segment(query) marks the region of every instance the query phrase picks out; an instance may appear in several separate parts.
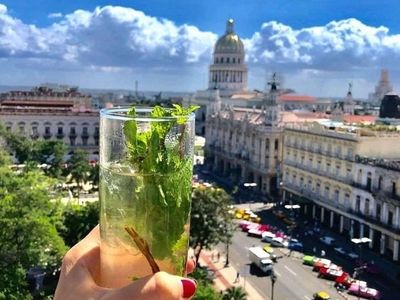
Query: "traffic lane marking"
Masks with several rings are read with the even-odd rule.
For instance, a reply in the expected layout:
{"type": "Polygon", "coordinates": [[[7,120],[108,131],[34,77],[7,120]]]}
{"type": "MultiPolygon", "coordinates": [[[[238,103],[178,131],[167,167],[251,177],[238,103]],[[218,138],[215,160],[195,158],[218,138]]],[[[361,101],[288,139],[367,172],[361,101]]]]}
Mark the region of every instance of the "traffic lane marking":
{"type": "Polygon", "coordinates": [[[296,273],[288,267],[289,266],[284,265],[284,268],[293,275],[296,276],[297,276],[297,273],[296,273]]]}
{"type": "Polygon", "coordinates": [[[278,276],[281,276],[281,274],[277,271],[274,269],[274,273],[278,276]]]}
{"type": "Polygon", "coordinates": [[[304,298],[308,300],[311,300],[311,298],[305,295],[304,294],[304,298]]]}

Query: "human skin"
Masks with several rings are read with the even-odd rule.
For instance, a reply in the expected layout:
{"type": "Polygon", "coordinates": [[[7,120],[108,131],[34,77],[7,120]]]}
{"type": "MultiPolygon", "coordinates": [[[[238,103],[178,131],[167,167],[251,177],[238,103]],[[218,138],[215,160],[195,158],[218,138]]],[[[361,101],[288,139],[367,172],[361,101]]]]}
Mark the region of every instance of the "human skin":
{"type": "MultiPolygon", "coordinates": [[[[98,285],[100,277],[100,239],[99,226],[96,226],[84,239],[69,250],[63,260],[60,277],[54,299],[57,300],[74,300],[78,299],[103,300],[146,300],[155,299],[172,300],[189,299],[194,295],[196,288],[196,284],[194,280],[177,276],[171,275],[165,272],[161,272],[139,279],[124,287],[116,289],[104,288],[98,285]]],[[[195,266],[194,259],[189,259],[187,266],[188,273],[192,272],[195,266]]]]}

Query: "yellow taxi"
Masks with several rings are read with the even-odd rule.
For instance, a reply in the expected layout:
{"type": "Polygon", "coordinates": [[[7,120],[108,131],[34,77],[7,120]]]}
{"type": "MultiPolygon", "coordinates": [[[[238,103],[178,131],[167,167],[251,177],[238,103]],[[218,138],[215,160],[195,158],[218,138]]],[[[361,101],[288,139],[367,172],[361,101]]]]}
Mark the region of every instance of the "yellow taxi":
{"type": "Polygon", "coordinates": [[[313,296],[313,300],[329,300],[331,299],[328,293],[324,292],[325,291],[321,291],[319,292],[314,294],[313,296]]]}

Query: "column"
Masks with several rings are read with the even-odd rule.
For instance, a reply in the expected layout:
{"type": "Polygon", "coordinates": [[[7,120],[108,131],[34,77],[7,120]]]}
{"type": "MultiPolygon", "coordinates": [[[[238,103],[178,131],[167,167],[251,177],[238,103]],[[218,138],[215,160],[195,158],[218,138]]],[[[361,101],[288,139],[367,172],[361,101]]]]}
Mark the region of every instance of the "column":
{"type": "Polygon", "coordinates": [[[325,222],[324,221],[325,210],[322,206],[321,208],[321,223],[325,222]]]}
{"type": "Polygon", "coordinates": [[[388,209],[386,201],[385,203],[384,201],[382,209],[381,220],[383,223],[387,223],[388,215],[388,209]]]}
{"type": "Polygon", "coordinates": [[[351,220],[350,231],[350,237],[351,239],[354,238],[354,222],[355,221],[351,220]]]}
{"type": "Polygon", "coordinates": [[[359,237],[362,238],[364,237],[364,224],[362,223],[360,223],[360,226],[359,237]]]}
{"type": "Polygon", "coordinates": [[[330,213],[330,228],[333,228],[334,222],[334,213],[332,210],[330,213]]]}
{"type": "Polygon", "coordinates": [[[313,219],[315,219],[316,211],[316,207],[313,203],[312,211],[312,215],[313,219]]]}
{"type": "Polygon", "coordinates": [[[260,161],[262,169],[264,166],[265,168],[265,162],[266,164],[265,160],[266,152],[265,154],[266,150],[265,152],[266,142],[264,137],[261,141],[261,147],[260,151],[261,159],[260,161]]]}
{"type": "Polygon", "coordinates": [[[369,240],[370,238],[371,242],[369,242],[369,248],[371,249],[373,248],[374,236],[374,231],[370,226],[369,233],[369,240]]]}
{"type": "Polygon", "coordinates": [[[269,141],[269,165],[268,167],[270,170],[275,168],[274,159],[274,138],[271,137],[269,141]]]}
{"type": "Polygon", "coordinates": [[[399,240],[394,240],[393,249],[393,259],[394,261],[398,261],[399,257],[399,240]]]}
{"type": "Polygon", "coordinates": [[[386,238],[385,234],[382,233],[381,235],[380,246],[380,254],[383,255],[385,254],[385,246],[386,238]]]}
{"type": "Polygon", "coordinates": [[[400,208],[398,205],[395,210],[395,215],[394,224],[396,228],[400,228],[400,208]]]}
{"type": "Polygon", "coordinates": [[[342,233],[343,232],[344,218],[341,214],[340,216],[340,233],[342,233]]]}

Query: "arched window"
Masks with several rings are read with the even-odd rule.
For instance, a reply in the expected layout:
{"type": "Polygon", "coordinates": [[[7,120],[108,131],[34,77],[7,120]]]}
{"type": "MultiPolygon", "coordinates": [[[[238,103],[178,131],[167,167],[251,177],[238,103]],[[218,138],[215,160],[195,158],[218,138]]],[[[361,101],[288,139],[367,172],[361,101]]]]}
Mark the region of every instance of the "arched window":
{"type": "Polygon", "coordinates": [[[230,58],[228,56],[226,59],[227,64],[228,63],[230,63],[230,58]]]}
{"type": "Polygon", "coordinates": [[[220,60],[221,63],[225,62],[224,61],[223,56],[220,60]]]}

